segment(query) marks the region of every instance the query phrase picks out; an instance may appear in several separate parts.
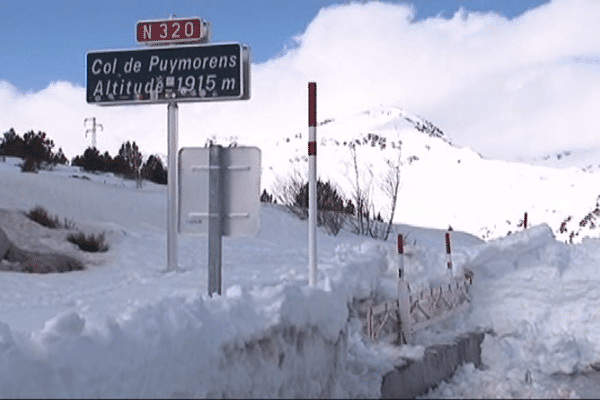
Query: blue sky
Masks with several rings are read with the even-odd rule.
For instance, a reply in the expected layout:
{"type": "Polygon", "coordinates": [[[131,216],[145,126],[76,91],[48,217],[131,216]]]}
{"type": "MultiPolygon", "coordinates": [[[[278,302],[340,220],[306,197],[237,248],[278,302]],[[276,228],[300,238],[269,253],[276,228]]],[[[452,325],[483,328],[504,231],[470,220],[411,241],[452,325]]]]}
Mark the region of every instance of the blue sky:
{"type": "Polygon", "coordinates": [[[180,146],[203,145],[208,137],[239,137],[241,143],[264,146],[260,141],[306,131],[307,82],[318,82],[318,120],[338,119],[379,106],[398,107],[431,121],[456,145],[473,149],[487,158],[514,161],[526,161],[568,150],[600,149],[600,85],[600,35],[595,34],[600,20],[600,0],[500,1],[415,0],[411,3],[332,0],[162,1],[0,1],[0,134],[13,127],[20,134],[32,129],[46,132],[70,158],[82,153],[91,141],[85,136],[84,119],[95,116],[105,129],[98,137],[98,149],[115,154],[125,140],[136,140],[143,152],[166,154],[165,105],[98,107],[85,101],[85,55],[90,50],[141,48],[135,41],[134,30],[138,20],[167,18],[172,14],[182,17],[199,16],[211,24],[211,42],[243,42],[251,47],[251,99],[242,101],[192,102],[180,105],[180,146]]]}
{"type": "MultiPolygon", "coordinates": [[[[301,34],[322,8],[332,5],[350,3],[343,0],[144,0],[61,1],[0,0],[0,79],[8,82],[23,92],[38,91],[45,88],[52,82],[60,80],[83,86],[85,78],[85,53],[90,50],[139,47],[134,38],[134,27],[138,20],[167,18],[171,13],[182,17],[197,16],[211,23],[211,42],[237,41],[249,44],[253,63],[260,63],[283,54],[286,48],[294,47],[294,37],[301,34]]],[[[510,18],[520,15],[526,10],[547,2],[543,0],[415,0],[406,2],[414,5],[416,9],[416,20],[439,15],[449,18],[461,7],[471,11],[495,11],[510,18]]]]}

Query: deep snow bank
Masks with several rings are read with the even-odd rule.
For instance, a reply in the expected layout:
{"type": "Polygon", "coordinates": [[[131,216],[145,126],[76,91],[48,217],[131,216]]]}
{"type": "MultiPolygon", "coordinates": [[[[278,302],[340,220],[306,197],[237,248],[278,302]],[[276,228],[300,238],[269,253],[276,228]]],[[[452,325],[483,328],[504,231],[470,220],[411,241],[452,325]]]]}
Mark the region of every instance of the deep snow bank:
{"type": "Polygon", "coordinates": [[[547,224],[542,224],[506,237],[490,241],[487,245],[479,248],[477,252],[469,261],[466,266],[470,268],[483,279],[498,278],[517,271],[542,266],[555,270],[559,275],[563,273],[569,265],[570,257],[570,250],[566,244],[556,241],[551,229],[547,224]]]}
{"type": "MultiPolygon", "coordinates": [[[[284,284],[273,286],[231,286],[223,297],[203,298],[166,297],[154,304],[144,306],[116,318],[108,317],[103,321],[95,321],[76,311],[66,312],[46,322],[43,329],[29,334],[13,331],[6,323],[0,325],[0,397],[317,397],[378,397],[383,373],[392,368],[390,360],[372,358],[365,363],[359,355],[368,351],[359,343],[363,340],[354,333],[350,368],[346,368],[348,309],[346,300],[354,295],[368,295],[377,290],[376,275],[386,268],[386,250],[379,246],[364,246],[346,250],[353,256],[351,262],[343,263],[341,271],[354,271],[352,276],[329,276],[327,267],[319,273],[327,275],[318,289],[284,284]],[[339,291],[332,291],[331,286],[339,287],[339,291]]],[[[355,320],[349,334],[356,328],[355,320]]]]}
{"type": "MultiPolygon", "coordinates": [[[[264,321],[242,297],[235,300],[220,298],[187,302],[182,298],[167,298],[155,305],[139,309],[128,319],[119,321],[111,319],[100,327],[90,324],[76,312],[63,314],[47,322],[43,330],[28,337],[14,332],[4,323],[0,323],[0,397],[238,397],[319,397],[346,394],[336,385],[345,347],[343,340],[344,314],[324,325],[322,321],[313,321],[303,313],[293,313],[266,329],[261,325],[264,321]]],[[[295,288],[286,288],[282,306],[292,301],[300,311],[313,300],[295,288]]],[[[340,312],[339,304],[326,295],[319,307],[325,312],[340,312]]]]}
{"type": "Polygon", "coordinates": [[[543,224],[480,246],[465,266],[475,271],[476,278],[472,287],[472,309],[466,323],[494,330],[495,334],[486,336],[482,346],[483,371],[469,366],[462,367],[451,382],[442,384],[427,395],[432,398],[449,397],[575,397],[590,392],[586,386],[575,391],[573,385],[565,385],[557,380],[556,376],[587,374],[590,370],[590,364],[600,359],[600,248],[598,239],[589,239],[578,245],[569,245],[556,241],[549,227],[543,224]]]}
{"type": "MultiPolygon", "coordinates": [[[[483,348],[483,362],[523,378],[527,370],[551,374],[557,372],[570,373],[600,357],[600,315],[590,309],[581,310],[582,302],[586,297],[577,286],[581,283],[577,277],[578,265],[570,260],[576,248],[556,241],[549,226],[543,224],[505,238],[492,241],[479,252],[468,264],[480,276],[473,288],[473,310],[470,317],[473,322],[495,331],[497,336],[486,337],[483,348]]],[[[596,289],[590,295],[597,304],[600,292],[596,289]]],[[[598,275],[595,280],[598,285],[598,275]]]]}

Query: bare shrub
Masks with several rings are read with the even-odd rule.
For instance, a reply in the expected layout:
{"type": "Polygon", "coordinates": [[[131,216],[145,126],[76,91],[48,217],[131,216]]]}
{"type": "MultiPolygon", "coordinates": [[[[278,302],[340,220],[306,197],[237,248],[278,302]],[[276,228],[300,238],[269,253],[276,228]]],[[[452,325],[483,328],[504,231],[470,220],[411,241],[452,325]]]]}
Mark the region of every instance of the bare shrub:
{"type": "Polygon", "coordinates": [[[393,163],[390,159],[385,161],[389,169],[384,177],[380,187],[388,198],[390,199],[391,207],[390,215],[386,230],[382,240],[387,241],[395,213],[398,196],[398,192],[400,185],[400,167],[402,166],[401,157],[401,146],[402,142],[400,140],[398,150],[398,156],[397,163],[393,163]]]}
{"type": "Polygon", "coordinates": [[[75,223],[71,220],[67,220],[65,217],[62,224],[59,222],[59,218],[57,216],[51,217],[48,213],[42,206],[37,206],[25,214],[28,218],[37,223],[43,226],[53,229],[57,229],[61,228],[70,230],[75,228],[75,223]]]}
{"type": "MultiPolygon", "coordinates": [[[[337,235],[343,226],[346,214],[344,207],[344,200],[335,187],[331,182],[324,182],[317,180],[317,226],[323,226],[328,234],[337,235]]],[[[273,196],[291,212],[302,220],[308,219],[308,182],[296,168],[285,180],[277,176],[273,196]]],[[[269,196],[265,191],[262,198],[269,202],[269,196]]]]}
{"type": "Polygon", "coordinates": [[[303,220],[308,217],[308,212],[301,207],[296,206],[296,199],[301,190],[303,185],[306,180],[302,175],[298,169],[294,169],[288,177],[284,178],[277,176],[275,180],[275,186],[273,190],[275,199],[280,201],[278,202],[284,205],[288,210],[303,220]]]}
{"type": "Polygon", "coordinates": [[[77,245],[81,250],[89,252],[104,252],[108,251],[108,246],[105,241],[105,233],[103,232],[97,236],[92,234],[93,235],[86,236],[84,233],[80,232],[76,235],[69,235],[67,239],[68,241],[77,245]]]}
{"type": "Polygon", "coordinates": [[[355,175],[355,180],[353,181],[349,178],[353,186],[352,199],[354,200],[355,204],[356,219],[351,219],[353,233],[361,235],[367,235],[370,233],[371,225],[371,221],[374,216],[371,212],[372,204],[372,185],[374,174],[370,168],[366,169],[371,179],[365,177],[365,175],[359,172],[356,148],[356,144],[352,142],[349,146],[351,153],[355,175]],[[361,183],[361,177],[362,179],[362,186],[361,183]]]}
{"type": "Polygon", "coordinates": [[[52,229],[56,229],[60,227],[60,225],[58,221],[58,217],[51,217],[48,213],[44,208],[40,206],[36,206],[35,208],[26,213],[26,216],[33,221],[41,225],[52,229]]]}
{"type": "Polygon", "coordinates": [[[345,215],[343,212],[327,210],[321,210],[322,214],[323,224],[328,234],[337,235],[343,226],[345,219],[345,215]]]}

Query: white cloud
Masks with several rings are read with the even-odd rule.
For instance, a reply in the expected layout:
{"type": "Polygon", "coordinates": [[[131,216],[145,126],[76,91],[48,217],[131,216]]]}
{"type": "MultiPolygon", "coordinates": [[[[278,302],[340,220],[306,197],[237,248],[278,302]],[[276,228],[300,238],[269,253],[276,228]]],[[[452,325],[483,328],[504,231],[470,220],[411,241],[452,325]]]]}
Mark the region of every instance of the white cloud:
{"type": "MultiPolygon", "coordinates": [[[[532,157],[567,148],[600,146],[598,134],[600,101],[600,64],[593,63],[600,51],[600,36],[595,34],[600,21],[600,3],[592,0],[556,0],[511,20],[494,13],[473,13],[461,10],[451,19],[435,18],[414,22],[415,11],[407,6],[376,2],[329,7],[321,10],[302,35],[295,38],[297,45],[282,56],[252,67],[252,100],[241,102],[180,104],[180,146],[202,146],[209,135],[239,136],[244,143],[257,144],[307,130],[307,82],[316,81],[318,85],[318,120],[342,116],[379,104],[397,105],[432,121],[458,144],[471,147],[487,156],[511,160],[532,157]]],[[[114,155],[123,140],[135,140],[146,153],[166,153],[166,105],[98,107],[85,104],[84,89],[64,82],[54,83],[38,93],[21,93],[7,83],[0,82],[0,132],[13,127],[20,133],[30,129],[43,130],[71,157],[82,152],[91,140],[84,137],[83,118],[95,116],[105,129],[98,134],[98,147],[114,155]]]]}

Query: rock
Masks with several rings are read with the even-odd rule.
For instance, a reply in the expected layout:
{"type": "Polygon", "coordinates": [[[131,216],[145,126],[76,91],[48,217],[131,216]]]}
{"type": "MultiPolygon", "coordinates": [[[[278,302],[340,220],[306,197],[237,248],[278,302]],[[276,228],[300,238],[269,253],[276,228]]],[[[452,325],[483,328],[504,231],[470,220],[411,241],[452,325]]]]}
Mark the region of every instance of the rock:
{"type": "Polygon", "coordinates": [[[19,263],[24,261],[28,258],[27,253],[20,249],[15,246],[11,243],[7,253],[6,256],[6,260],[10,262],[17,262],[19,263]]]}
{"type": "Polygon", "coordinates": [[[21,265],[22,264],[17,262],[13,263],[9,262],[6,260],[0,260],[0,271],[21,272],[22,272],[21,265]]]}
{"type": "Polygon", "coordinates": [[[36,273],[42,273],[65,272],[76,270],[84,270],[82,263],[70,257],[63,255],[57,255],[49,254],[47,255],[36,255],[29,258],[21,264],[21,268],[23,272],[36,273]]]}
{"type": "Polygon", "coordinates": [[[15,271],[35,273],[65,272],[84,269],[83,264],[74,258],[65,255],[48,253],[46,254],[23,250],[13,244],[9,239],[5,231],[0,226],[0,271],[15,271]]]}
{"type": "Polygon", "coordinates": [[[0,226],[0,261],[5,260],[11,263],[19,262],[23,262],[28,258],[27,253],[16,247],[8,238],[8,237],[0,226]]]}

